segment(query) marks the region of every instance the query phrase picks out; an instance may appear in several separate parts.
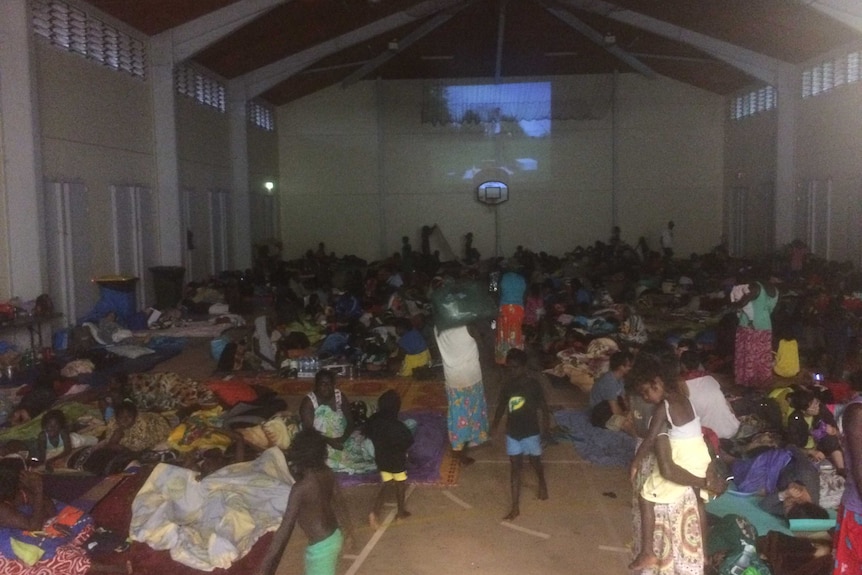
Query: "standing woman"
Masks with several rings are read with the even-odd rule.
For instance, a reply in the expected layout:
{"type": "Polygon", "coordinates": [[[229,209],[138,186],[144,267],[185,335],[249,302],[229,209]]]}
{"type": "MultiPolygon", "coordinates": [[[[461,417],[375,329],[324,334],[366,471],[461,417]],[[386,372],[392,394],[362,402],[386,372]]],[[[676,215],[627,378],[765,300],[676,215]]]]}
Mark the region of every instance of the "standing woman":
{"type": "Polygon", "coordinates": [[[756,281],[748,284],[748,293],[734,303],[738,310],[739,322],[736,332],[734,358],[734,372],[736,384],[749,387],[768,387],[772,381],[773,360],[772,345],[772,328],[771,315],[778,301],[778,291],[776,287],[767,282],[756,281]]]}
{"type": "Polygon", "coordinates": [[[524,349],[524,338],[522,327],[525,313],[524,304],[526,288],[526,279],[519,273],[510,271],[503,274],[500,281],[500,299],[496,330],[496,351],[495,356],[497,364],[505,364],[507,354],[510,349],[524,349]]]}
{"type": "Polygon", "coordinates": [[[465,325],[439,331],[435,327],[435,334],[444,369],[444,375],[448,404],[448,435],[453,450],[456,456],[463,465],[468,465],[474,461],[466,455],[467,447],[479,445],[488,440],[488,416],[478,347],[476,341],[465,325]]]}

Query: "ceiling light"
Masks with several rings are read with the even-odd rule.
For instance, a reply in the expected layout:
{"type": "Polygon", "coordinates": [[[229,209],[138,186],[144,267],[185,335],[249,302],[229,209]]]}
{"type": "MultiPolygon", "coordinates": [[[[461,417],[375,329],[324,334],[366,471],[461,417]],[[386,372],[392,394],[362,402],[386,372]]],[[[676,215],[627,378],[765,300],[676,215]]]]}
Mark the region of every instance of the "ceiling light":
{"type": "Polygon", "coordinates": [[[273,191],[274,187],[274,183],[271,181],[267,181],[263,183],[265,190],[270,193],[273,191]]]}
{"type": "Polygon", "coordinates": [[[387,49],[391,51],[395,52],[399,50],[399,45],[397,40],[393,40],[388,43],[387,49]]]}

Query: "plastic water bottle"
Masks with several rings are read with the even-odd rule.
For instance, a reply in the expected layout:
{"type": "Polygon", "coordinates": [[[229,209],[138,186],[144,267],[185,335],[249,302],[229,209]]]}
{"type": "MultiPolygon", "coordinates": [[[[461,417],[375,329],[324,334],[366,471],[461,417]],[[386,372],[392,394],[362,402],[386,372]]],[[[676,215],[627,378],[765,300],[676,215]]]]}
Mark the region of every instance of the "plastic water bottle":
{"type": "Polygon", "coordinates": [[[750,564],[756,553],[756,548],[753,546],[741,540],[741,542],[744,546],[743,552],[730,571],[731,575],[743,575],[750,564]]]}

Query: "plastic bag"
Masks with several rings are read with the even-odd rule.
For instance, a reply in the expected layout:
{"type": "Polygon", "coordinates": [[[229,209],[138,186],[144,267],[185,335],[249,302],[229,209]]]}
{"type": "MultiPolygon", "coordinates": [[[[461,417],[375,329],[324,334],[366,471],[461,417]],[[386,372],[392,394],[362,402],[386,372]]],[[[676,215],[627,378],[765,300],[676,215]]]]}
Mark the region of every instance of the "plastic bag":
{"type": "Polygon", "coordinates": [[[439,330],[443,330],[466,325],[478,320],[490,320],[496,318],[498,314],[497,306],[493,299],[479,283],[474,281],[460,281],[447,284],[432,293],[431,298],[435,323],[439,330]]]}

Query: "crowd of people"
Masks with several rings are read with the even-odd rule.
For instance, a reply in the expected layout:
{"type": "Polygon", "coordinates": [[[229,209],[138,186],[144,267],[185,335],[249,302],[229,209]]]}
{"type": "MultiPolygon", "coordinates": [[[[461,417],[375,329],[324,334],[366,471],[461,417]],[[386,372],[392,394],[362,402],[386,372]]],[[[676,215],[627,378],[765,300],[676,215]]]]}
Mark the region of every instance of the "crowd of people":
{"type": "MultiPolygon", "coordinates": [[[[574,250],[560,258],[518,247],[512,257],[487,260],[466,257],[456,265],[441,263],[427,252],[409,253],[409,241],[393,256],[354,281],[355,288],[338,291],[324,322],[331,328],[364,322],[364,310],[375,309],[394,315],[395,345],[402,350],[402,376],[431,358],[441,360],[449,405],[450,446],[465,465],[472,461],[467,452],[490,437],[484,387],[490,373],[502,382],[492,429],[506,416],[506,450],[511,462],[511,506],[505,520],[517,519],[524,456],[538,477],[540,499],[548,496],[540,455],[553,423],[541,390],[540,374],[564,348],[585,348],[591,336],[560,320],[566,316],[587,316],[604,307],[605,333],[618,343],[588,394],[591,424],[638,437],[640,444],[632,465],[635,555],[630,568],[644,573],[703,573],[708,532],[703,502],[726,491],[729,477],[764,496],[761,508],[783,518],[825,517],[816,483],[823,461],[829,461],[839,476],[848,478],[845,500],[852,510],[859,504],[852,462],[862,457],[847,453],[860,430],[841,432],[832,410],[837,402],[828,387],[810,385],[810,374],[823,374],[836,386],[854,380],[855,310],[862,277],[850,267],[817,259],[799,241],[769,258],[753,262],[730,257],[724,246],[686,259],[675,258],[672,220],[658,239],[661,251],[651,251],[643,237],[635,248],[624,243],[615,227],[609,241],[574,250]],[[466,278],[486,285],[496,304],[494,316],[442,329],[435,327],[430,295],[449,281],[466,278]],[[661,318],[675,309],[709,311],[718,319],[699,332],[681,334],[662,329],[661,318]],[[638,309],[644,297],[655,293],[668,296],[670,303],[646,320],[638,309]],[[752,438],[776,431],[781,439],[758,448],[752,438]],[[719,292],[719,304],[709,307],[708,292],[719,292]],[[338,314],[353,309],[355,322],[338,314]],[[782,390],[777,399],[766,395],[774,389],[782,390]],[[408,359],[422,353],[419,363],[408,359]]],[[[845,550],[838,560],[848,562],[858,526],[853,512],[841,511],[845,550]]],[[[309,253],[301,266],[316,266],[309,253]]]]}
{"type": "MultiPolygon", "coordinates": [[[[471,464],[470,449],[485,443],[503,420],[510,467],[511,502],[504,520],[515,521],[520,514],[521,478],[525,461],[537,478],[539,499],[549,497],[541,456],[555,425],[543,392],[543,371],[553,366],[561,351],[585,351],[598,334],[614,340],[602,371],[592,378],[587,400],[591,425],[638,437],[640,444],[632,462],[634,555],[630,568],[647,573],[702,573],[705,567],[704,549],[709,536],[703,501],[724,491],[732,474],[737,486],[764,494],[762,508],[783,518],[819,516],[817,478],[826,461],[846,481],[835,560],[852,571],[860,568],[854,551],[862,536],[857,514],[862,513],[862,411],[852,393],[836,399],[836,391],[855,382],[856,293],[862,290],[862,276],[849,267],[814,258],[797,242],[772,257],[753,262],[731,257],[722,245],[707,254],[676,258],[672,220],[659,236],[660,251],[650,250],[645,239],[630,247],[615,227],[609,240],[556,257],[519,246],[510,257],[482,259],[467,236],[462,259],[442,263],[427,241],[433,226],[423,229],[420,252],[413,251],[408,237],[391,257],[370,264],[354,257],[337,258],[322,244],[292,262],[263,256],[248,274],[272,300],[272,312],[256,319],[253,330],[224,346],[218,363],[224,370],[256,368],[295,373],[298,354],[314,350],[315,360],[404,377],[442,376],[448,403],[447,428],[450,447],[463,466],[471,464]],[[480,286],[457,316],[443,321],[434,296],[463,285],[480,286]],[[661,322],[679,312],[709,312],[716,320],[681,334],[661,322]],[[486,385],[499,384],[498,403],[489,423],[486,385]],[[777,432],[781,441],[758,445],[765,432],[777,432]],[[808,385],[818,373],[830,386],[808,385]]],[[[297,521],[310,540],[306,561],[308,573],[334,573],[334,559],[352,537],[333,471],[378,470],[383,483],[369,510],[369,522],[377,527],[385,499],[394,498],[399,519],[407,519],[405,455],[412,442],[410,425],[400,420],[400,397],[390,389],[379,398],[378,411],[366,422],[358,421],[332,370],[320,369],[298,409],[300,433],[293,437],[285,457],[297,482],[292,488],[284,518],[259,572],[272,573],[297,521]]],[[[173,428],[159,415],[142,408],[137,395],[105,401],[108,427],[99,438],[72,433],[62,413],[32,401],[21,407],[23,420],[42,414],[36,457],[47,471],[66,464],[72,451],[84,448],[91,466],[111,467],[125,457],[162,449],[173,428]]],[[[26,523],[43,522],[50,514],[46,505],[27,516],[26,523]]],[[[22,474],[20,488],[35,493],[37,484],[22,474]]],[[[25,518],[17,516],[7,527],[23,526],[25,518]]]]}

